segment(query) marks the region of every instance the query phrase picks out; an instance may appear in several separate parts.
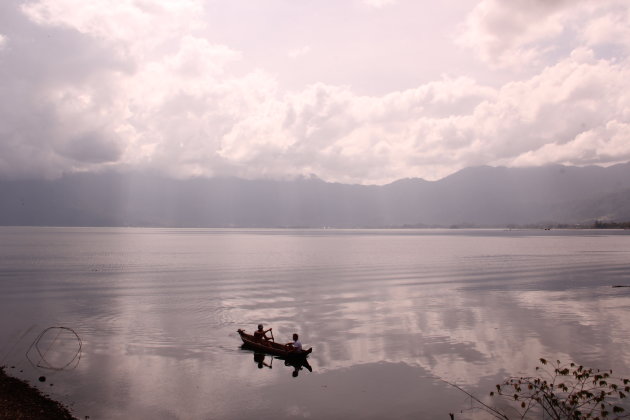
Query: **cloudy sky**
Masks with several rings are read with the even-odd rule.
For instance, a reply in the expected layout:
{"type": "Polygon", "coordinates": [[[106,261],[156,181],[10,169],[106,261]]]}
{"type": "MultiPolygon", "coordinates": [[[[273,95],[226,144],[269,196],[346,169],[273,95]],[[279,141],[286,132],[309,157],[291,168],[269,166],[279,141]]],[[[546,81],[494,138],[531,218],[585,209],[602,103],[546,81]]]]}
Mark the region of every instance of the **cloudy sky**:
{"type": "Polygon", "coordinates": [[[231,175],[248,178],[282,178],[314,174],[325,180],[350,183],[379,184],[410,176],[436,180],[465,167],[480,165],[533,166],[554,163],[573,165],[608,164],[630,161],[630,2],[624,0],[277,0],[10,0],[0,2],[0,177],[56,177],[72,171],[150,170],[176,177],[231,175]]]}

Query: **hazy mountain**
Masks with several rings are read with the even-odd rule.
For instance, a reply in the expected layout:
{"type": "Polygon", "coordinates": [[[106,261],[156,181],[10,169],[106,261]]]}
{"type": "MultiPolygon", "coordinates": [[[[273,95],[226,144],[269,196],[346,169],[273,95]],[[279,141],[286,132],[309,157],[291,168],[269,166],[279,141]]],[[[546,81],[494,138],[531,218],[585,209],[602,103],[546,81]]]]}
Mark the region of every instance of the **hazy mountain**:
{"type": "Polygon", "coordinates": [[[225,227],[376,227],[412,225],[417,226],[447,226],[454,225],[499,226],[541,223],[584,223],[596,220],[630,221],[630,163],[605,168],[552,166],[533,168],[478,167],[466,169],[438,181],[431,182],[420,179],[403,179],[384,186],[369,186],[328,183],[316,178],[302,178],[290,181],[246,180],[231,178],[176,180],[144,174],[72,174],[53,181],[35,180],[0,180],[0,225],[124,226],[225,227]]]}

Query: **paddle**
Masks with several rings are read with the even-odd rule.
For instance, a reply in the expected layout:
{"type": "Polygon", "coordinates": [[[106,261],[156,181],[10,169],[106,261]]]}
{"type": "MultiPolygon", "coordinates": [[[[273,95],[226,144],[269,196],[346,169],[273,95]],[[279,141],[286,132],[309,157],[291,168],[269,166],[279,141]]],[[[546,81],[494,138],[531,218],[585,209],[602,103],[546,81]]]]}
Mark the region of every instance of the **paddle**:
{"type": "Polygon", "coordinates": [[[270,327],[269,331],[271,332],[271,338],[274,343],[275,341],[275,339],[274,338],[272,329],[270,327]]]}

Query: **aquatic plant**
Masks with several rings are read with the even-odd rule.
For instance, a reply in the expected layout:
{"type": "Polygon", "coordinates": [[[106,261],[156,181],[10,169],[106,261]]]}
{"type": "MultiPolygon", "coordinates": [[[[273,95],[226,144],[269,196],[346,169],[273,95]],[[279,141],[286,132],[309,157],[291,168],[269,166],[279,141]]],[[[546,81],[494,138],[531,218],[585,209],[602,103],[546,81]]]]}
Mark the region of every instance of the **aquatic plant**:
{"type": "Polygon", "coordinates": [[[552,363],[541,357],[540,366],[536,367],[537,376],[509,377],[496,386],[496,391],[490,392],[490,396],[508,402],[516,414],[510,417],[505,411],[489,405],[457,386],[453,385],[467,394],[478,404],[477,408],[484,410],[496,418],[506,420],[513,418],[526,419],[534,416],[556,420],[575,420],[588,419],[597,420],[630,418],[630,413],[626,413],[623,402],[630,393],[630,380],[625,378],[614,378],[612,370],[604,371],[575,364],[576,363],[563,364],[558,360],[552,363]]]}

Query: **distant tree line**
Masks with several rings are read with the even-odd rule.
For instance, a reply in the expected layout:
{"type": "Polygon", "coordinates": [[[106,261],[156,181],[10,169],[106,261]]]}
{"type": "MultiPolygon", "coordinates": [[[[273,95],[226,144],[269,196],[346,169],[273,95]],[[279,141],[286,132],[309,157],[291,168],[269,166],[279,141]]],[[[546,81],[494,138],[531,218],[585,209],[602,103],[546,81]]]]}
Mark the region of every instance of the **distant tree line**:
{"type": "Polygon", "coordinates": [[[547,229],[545,230],[554,229],[630,229],[630,221],[619,222],[617,221],[606,221],[596,220],[592,222],[579,224],[559,223],[541,223],[525,225],[508,225],[507,228],[514,229],[547,229]]]}
{"type": "Polygon", "coordinates": [[[563,223],[545,222],[523,225],[519,224],[499,225],[482,225],[470,223],[465,223],[450,225],[429,225],[420,223],[416,224],[409,224],[390,226],[385,227],[395,229],[423,229],[438,228],[461,229],[486,228],[528,229],[543,229],[547,230],[554,229],[630,229],[630,221],[619,222],[615,221],[605,221],[597,220],[592,222],[577,224],[563,223]]]}
{"type": "Polygon", "coordinates": [[[622,222],[607,222],[596,220],[593,225],[593,228],[598,229],[630,229],[630,221],[622,222]]]}

